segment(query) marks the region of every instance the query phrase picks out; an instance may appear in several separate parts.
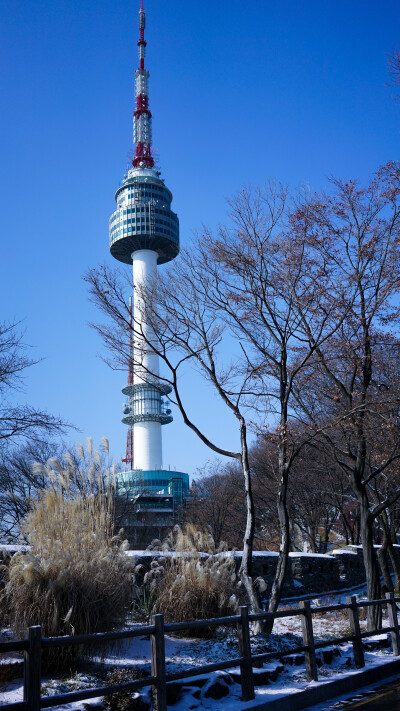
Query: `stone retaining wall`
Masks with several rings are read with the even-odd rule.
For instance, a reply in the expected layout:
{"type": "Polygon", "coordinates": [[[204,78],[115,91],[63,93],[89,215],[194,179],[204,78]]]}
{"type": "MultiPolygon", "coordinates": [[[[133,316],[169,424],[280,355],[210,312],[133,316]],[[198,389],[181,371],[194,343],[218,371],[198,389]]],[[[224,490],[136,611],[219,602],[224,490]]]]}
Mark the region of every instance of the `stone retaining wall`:
{"type": "MultiPolygon", "coordinates": [[[[293,552],[289,554],[289,564],[283,592],[283,597],[290,597],[309,594],[317,594],[334,590],[346,589],[365,583],[365,571],[361,546],[347,546],[349,547],[330,550],[329,555],[293,552]]],[[[263,552],[257,551],[253,555],[253,577],[262,577],[267,585],[265,593],[267,598],[270,593],[275,573],[279,553],[268,551],[263,552]]],[[[133,565],[143,564],[145,570],[149,569],[152,561],[164,553],[154,551],[127,551],[133,565]]],[[[0,546],[0,558],[6,558],[15,551],[12,546],[0,546]]],[[[235,552],[236,566],[238,570],[241,562],[241,552],[235,552]]],[[[396,545],[395,549],[400,558],[400,546],[396,545]]]]}
{"type": "Polygon", "coordinates": [[[352,587],[364,582],[365,580],[365,570],[362,553],[362,550],[358,551],[351,549],[336,549],[331,552],[331,556],[335,558],[339,571],[341,587],[352,587]]]}
{"type": "MultiPolygon", "coordinates": [[[[364,568],[357,552],[346,551],[335,554],[329,555],[302,553],[289,553],[289,564],[283,592],[284,597],[289,597],[311,593],[321,593],[362,584],[365,580],[364,568]]],[[[253,559],[253,578],[262,577],[267,585],[265,595],[268,596],[271,590],[279,554],[275,552],[263,552],[255,551],[253,559]]],[[[128,551],[135,565],[143,565],[144,570],[148,570],[153,560],[163,554],[151,551],[128,551]]],[[[239,569],[241,561],[241,552],[235,552],[236,568],[239,569]]]]}
{"type": "MultiPolygon", "coordinates": [[[[283,592],[283,597],[290,597],[315,593],[315,594],[354,587],[365,583],[365,571],[361,546],[347,546],[349,547],[330,550],[329,555],[293,552],[289,554],[289,564],[283,592]]],[[[270,593],[275,573],[279,553],[267,551],[263,552],[257,551],[253,555],[253,576],[263,578],[267,586],[265,593],[267,598],[270,593]]],[[[130,552],[137,562],[143,564],[147,570],[150,566],[151,562],[158,554],[146,551],[130,552]]],[[[239,570],[241,559],[241,552],[235,552],[236,566],[239,570]]],[[[400,557],[400,546],[395,546],[396,551],[400,557]]]]}

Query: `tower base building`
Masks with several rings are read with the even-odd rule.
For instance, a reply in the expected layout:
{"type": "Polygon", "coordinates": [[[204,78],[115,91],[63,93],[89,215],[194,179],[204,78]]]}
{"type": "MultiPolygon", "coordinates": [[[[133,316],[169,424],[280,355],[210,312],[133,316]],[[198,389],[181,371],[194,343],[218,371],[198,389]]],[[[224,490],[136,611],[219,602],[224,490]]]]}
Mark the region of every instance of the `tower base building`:
{"type": "Polygon", "coordinates": [[[129,541],[130,547],[139,549],[145,547],[154,539],[164,539],[172,527],[177,524],[182,526],[185,503],[188,495],[189,483],[188,474],[180,472],[164,470],[134,470],[121,473],[117,478],[117,487],[116,514],[117,524],[124,528],[124,536],[129,541]]]}

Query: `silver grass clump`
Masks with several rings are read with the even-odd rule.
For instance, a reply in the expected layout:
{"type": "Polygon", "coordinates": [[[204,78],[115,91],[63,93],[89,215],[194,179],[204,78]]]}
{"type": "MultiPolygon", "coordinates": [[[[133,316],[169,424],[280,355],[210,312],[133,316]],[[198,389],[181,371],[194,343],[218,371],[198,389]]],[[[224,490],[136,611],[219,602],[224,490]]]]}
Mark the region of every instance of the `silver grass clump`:
{"type": "Polygon", "coordinates": [[[258,589],[260,593],[264,593],[266,590],[267,589],[267,585],[263,577],[257,577],[254,582],[258,589]]]}
{"type": "Polygon", "coordinates": [[[54,457],[50,458],[45,465],[36,462],[32,466],[33,473],[47,478],[49,485],[56,489],[64,490],[67,495],[79,491],[83,497],[98,496],[106,498],[111,507],[116,487],[116,467],[115,462],[108,462],[108,438],[102,438],[103,446],[100,447],[100,451],[93,449],[92,438],[87,438],[88,446],[86,450],[80,441],[75,446],[75,452],[67,451],[61,459],[54,457]],[[107,462],[103,457],[107,449],[107,462]]]}
{"type": "MultiPolygon", "coordinates": [[[[136,584],[140,587],[139,596],[143,599],[147,596],[147,601],[152,597],[152,608],[148,612],[163,612],[166,622],[185,621],[228,615],[237,609],[239,596],[237,588],[237,578],[233,553],[227,553],[225,544],[217,548],[210,532],[199,529],[188,523],[183,529],[177,525],[163,543],[158,540],[152,542],[151,550],[160,551],[164,554],[151,562],[150,569],[143,575],[143,566],[136,566],[135,573],[136,584]]],[[[188,636],[199,636],[210,637],[215,633],[212,627],[204,630],[189,630],[188,636]]]]}
{"type": "Polygon", "coordinates": [[[31,467],[32,473],[36,476],[40,476],[44,474],[45,472],[45,468],[43,464],[39,462],[34,462],[31,467]]]}
{"type": "MultiPolygon", "coordinates": [[[[79,457],[68,452],[62,460],[50,459],[40,470],[48,479],[50,485],[25,518],[22,529],[30,545],[30,552],[14,555],[9,568],[9,578],[5,590],[12,616],[12,624],[17,635],[24,637],[28,626],[41,624],[44,636],[55,636],[69,634],[83,634],[110,630],[123,625],[130,600],[132,579],[129,562],[124,553],[127,543],[121,540],[121,534],[115,535],[113,529],[113,478],[101,457],[91,446],[86,451],[81,444],[77,449],[79,457]]],[[[70,668],[77,653],[90,655],[91,648],[63,647],[44,651],[44,667],[51,671],[70,668]]]]}

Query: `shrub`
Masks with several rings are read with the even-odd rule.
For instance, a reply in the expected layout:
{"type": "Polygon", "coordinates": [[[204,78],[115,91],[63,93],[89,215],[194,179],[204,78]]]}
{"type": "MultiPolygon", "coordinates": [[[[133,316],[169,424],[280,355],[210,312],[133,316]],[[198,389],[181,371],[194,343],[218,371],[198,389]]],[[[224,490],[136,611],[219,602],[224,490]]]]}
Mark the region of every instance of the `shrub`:
{"type": "MultiPolygon", "coordinates": [[[[237,578],[233,554],[226,551],[224,545],[216,549],[211,533],[197,529],[188,523],[183,529],[176,527],[162,545],[154,546],[162,550],[163,555],[153,562],[151,568],[144,577],[144,584],[156,597],[153,612],[163,612],[166,622],[178,622],[224,616],[234,613],[237,608],[237,578]]],[[[212,627],[199,630],[189,630],[187,636],[212,637],[216,629],[212,627]]]]}
{"type": "MultiPolygon", "coordinates": [[[[89,447],[89,452],[80,451],[80,459],[68,456],[62,461],[51,459],[44,469],[51,485],[28,514],[22,527],[31,547],[30,553],[16,555],[11,562],[6,592],[10,604],[12,623],[17,634],[22,636],[30,625],[41,624],[44,636],[75,635],[111,630],[123,624],[131,590],[130,570],[120,539],[112,535],[112,472],[104,468],[100,454],[89,447]]],[[[90,654],[91,647],[61,647],[47,650],[45,666],[53,671],[70,667],[77,652],[90,654]]]]}
{"type": "Polygon", "coordinates": [[[148,622],[148,621],[154,610],[157,597],[157,592],[154,588],[150,590],[150,585],[141,583],[142,584],[134,584],[134,593],[133,600],[131,604],[131,613],[134,620],[138,622],[148,622]]]}
{"type": "MultiPolygon", "coordinates": [[[[150,704],[146,699],[147,695],[145,691],[145,697],[141,696],[140,692],[124,691],[126,692],[119,692],[105,696],[103,704],[105,711],[148,711],[150,704]]],[[[106,677],[106,686],[114,686],[132,681],[144,675],[135,668],[117,668],[108,673],[106,677]]]]}

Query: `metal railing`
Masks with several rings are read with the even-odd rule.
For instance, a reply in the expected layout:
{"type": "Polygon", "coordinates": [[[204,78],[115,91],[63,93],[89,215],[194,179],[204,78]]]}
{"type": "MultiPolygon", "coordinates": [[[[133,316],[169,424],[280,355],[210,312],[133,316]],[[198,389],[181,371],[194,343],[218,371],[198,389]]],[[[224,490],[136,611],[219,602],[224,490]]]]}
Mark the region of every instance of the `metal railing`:
{"type": "Polygon", "coordinates": [[[316,651],[334,644],[352,643],[355,667],[360,668],[365,666],[363,640],[383,632],[391,634],[393,655],[400,656],[400,636],[396,602],[400,602],[400,597],[394,597],[393,593],[387,593],[385,598],[371,601],[357,601],[355,596],[348,597],[346,603],[322,606],[312,608],[309,601],[301,601],[299,607],[270,613],[251,614],[246,606],[240,607],[240,614],[227,617],[164,624],[163,614],[152,615],[151,623],[131,630],[62,637],[42,637],[40,626],[30,627],[28,638],[24,640],[0,643],[0,653],[24,651],[24,701],[2,705],[6,711],[34,711],[120,692],[134,691],[147,686],[153,686],[153,711],[167,711],[166,684],[171,681],[178,681],[191,677],[240,666],[241,674],[242,701],[254,700],[254,685],[253,664],[273,658],[304,653],[307,681],[318,680],[316,651]],[[110,642],[138,637],[150,637],[151,651],[151,675],[132,681],[116,685],[98,687],[51,696],[41,697],[41,662],[42,650],[54,647],[110,642]],[[165,644],[165,634],[228,625],[236,626],[237,630],[240,656],[212,664],[194,667],[174,673],[166,673],[165,644]],[[301,616],[303,644],[295,648],[282,649],[258,654],[251,653],[250,623],[294,616],[301,616]],[[351,634],[315,643],[312,615],[347,609],[351,634]],[[387,608],[389,626],[361,633],[359,609],[374,605],[387,608]]]}

